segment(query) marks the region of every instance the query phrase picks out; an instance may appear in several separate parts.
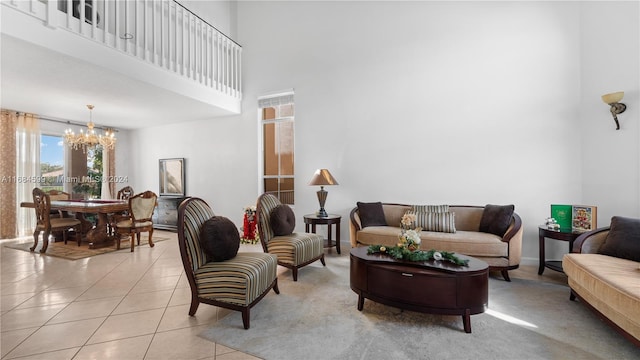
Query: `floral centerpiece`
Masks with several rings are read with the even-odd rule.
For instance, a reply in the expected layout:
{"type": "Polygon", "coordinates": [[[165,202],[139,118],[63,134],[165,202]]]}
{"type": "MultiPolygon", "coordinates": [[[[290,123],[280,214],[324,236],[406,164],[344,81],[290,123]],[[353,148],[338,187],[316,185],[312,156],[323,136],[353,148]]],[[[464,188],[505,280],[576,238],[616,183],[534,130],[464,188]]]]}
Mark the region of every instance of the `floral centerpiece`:
{"type": "Polygon", "coordinates": [[[243,229],[242,227],[243,233],[241,237],[241,243],[248,244],[255,244],[259,242],[259,236],[256,231],[256,206],[248,206],[243,209],[244,210],[243,229]]]}
{"type": "Polygon", "coordinates": [[[396,259],[414,261],[425,261],[430,260],[443,261],[448,261],[461,266],[468,266],[469,260],[463,260],[457,257],[454,252],[439,251],[433,250],[425,251],[419,250],[421,242],[420,235],[421,228],[410,229],[415,221],[415,214],[407,213],[402,217],[401,224],[401,231],[397,245],[389,248],[381,245],[372,245],[368,247],[368,253],[380,253],[387,254],[396,259]]]}

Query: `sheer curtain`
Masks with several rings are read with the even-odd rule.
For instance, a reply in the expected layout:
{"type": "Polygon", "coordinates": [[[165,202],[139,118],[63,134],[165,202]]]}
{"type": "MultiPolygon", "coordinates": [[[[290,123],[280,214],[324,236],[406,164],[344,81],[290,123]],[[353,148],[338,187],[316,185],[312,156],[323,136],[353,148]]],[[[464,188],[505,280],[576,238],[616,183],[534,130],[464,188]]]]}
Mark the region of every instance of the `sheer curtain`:
{"type": "Polygon", "coordinates": [[[14,238],[17,236],[16,219],[16,184],[15,180],[16,172],[16,135],[17,115],[15,111],[2,110],[0,122],[0,200],[0,239],[14,238]]]}
{"type": "Polygon", "coordinates": [[[20,236],[32,234],[35,226],[35,215],[33,209],[25,208],[20,208],[20,203],[26,201],[32,201],[32,191],[34,187],[38,186],[38,177],[40,174],[40,139],[39,120],[32,114],[27,114],[21,113],[17,115],[16,135],[16,198],[17,226],[18,236],[20,236]]]}
{"type": "Polygon", "coordinates": [[[101,199],[115,199],[115,183],[114,179],[115,171],[115,149],[103,149],[103,179],[101,191],[101,199]]]}

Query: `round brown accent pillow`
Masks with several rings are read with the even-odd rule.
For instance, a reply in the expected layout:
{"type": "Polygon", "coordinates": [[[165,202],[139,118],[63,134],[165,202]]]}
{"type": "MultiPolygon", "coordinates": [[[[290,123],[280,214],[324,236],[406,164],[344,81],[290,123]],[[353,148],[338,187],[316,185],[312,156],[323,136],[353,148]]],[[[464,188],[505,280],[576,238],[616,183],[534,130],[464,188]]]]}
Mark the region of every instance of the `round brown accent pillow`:
{"type": "Polygon", "coordinates": [[[236,256],[240,245],[240,237],[238,229],[232,221],[225,217],[219,216],[214,216],[203,224],[200,230],[200,235],[199,242],[203,250],[210,260],[217,262],[228,260],[236,256]]]}
{"type": "Polygon", "coordinates": [[[270,223],[275,236],[290,235],[293,231],[295,227],[295,215],[292,209],[287,205],[281,204],[272,209],[270,215],[270,223]]]}

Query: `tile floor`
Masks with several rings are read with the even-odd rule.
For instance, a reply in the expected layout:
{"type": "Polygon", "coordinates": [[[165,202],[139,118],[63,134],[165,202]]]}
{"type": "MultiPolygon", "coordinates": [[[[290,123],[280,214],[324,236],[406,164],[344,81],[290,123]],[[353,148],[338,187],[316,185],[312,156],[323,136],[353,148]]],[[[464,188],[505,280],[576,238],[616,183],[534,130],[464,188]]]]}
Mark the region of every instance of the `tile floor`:
{"type": "MultiPolygon", "coordinates": [[[[63,359],[165,359],[178,360],[205,359],[212,360],[257,359],[253,356],[209,341],[198,336],[208,325],[229,314],[229,310],[201,304],[195,316],[189,318],[190,288],[184,275],[175,232],[155,231],[154,235],[167,237],[171,240],[158,242],[154,248],[143,245],[136,248],[133,254],[127,249],[116,252],[73,261],[2,247],[7,242],[0,242],[0,345],[1,359],[44,359],[48,360],[63,359]]],[[[546,269],[543,276],[537,276],[537,266],[523,266],[510,272],[511,277],[554,282],[566,284],[566,275],[546,269]]],[[[260,245],[242,245],[242,251],[261,251],[260,245]]],[[[288,270],[280,267],[279,276],[288,270]]],[[[350,244],[343,244],[342,249],[348,249],[350,244]]]]}
{"type": "MultiPolygon", "coordinates": [[[[211,360],[258,359],[252,356],[209,341],[197,335],[230,311],[201,303],[195,316],[188,316],[190,297],[189,285],[184,275],[175,232],[155,231],[154,235],[171,238],[157,243],[154,248],[144,245],[136,247],[134,254],[127,249],[116,252],[73,261],[2,247],[7,242],[0,242],[0,331],[0,345],[1,359],[75,359],[207,359],[211,360]]],[[[243,251],[261,250],[260,246],[243,245],[243,251]]]]}

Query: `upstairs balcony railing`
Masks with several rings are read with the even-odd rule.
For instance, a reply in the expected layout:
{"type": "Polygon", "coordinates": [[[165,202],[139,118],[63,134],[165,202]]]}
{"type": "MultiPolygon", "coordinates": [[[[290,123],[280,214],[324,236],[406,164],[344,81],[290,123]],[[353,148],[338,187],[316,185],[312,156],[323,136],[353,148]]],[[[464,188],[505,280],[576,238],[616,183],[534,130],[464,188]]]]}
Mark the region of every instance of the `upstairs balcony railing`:
{"type": "Polygon", "coordinates": [[[46,26],[69,31],[177,74],[236,98],[241,98],[241,46],[181,5],[172,0],[118,0],[112,1],[96,0],[2,0],[3,5],[9,6],[42,20],[46,26]]]}

